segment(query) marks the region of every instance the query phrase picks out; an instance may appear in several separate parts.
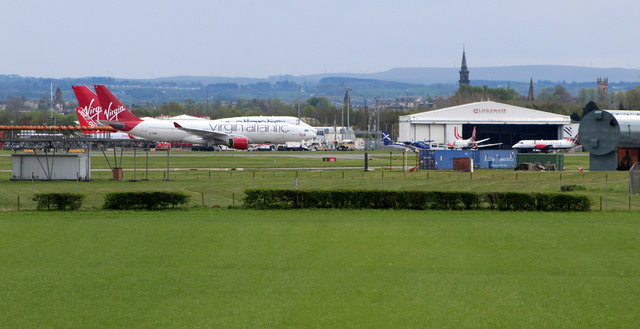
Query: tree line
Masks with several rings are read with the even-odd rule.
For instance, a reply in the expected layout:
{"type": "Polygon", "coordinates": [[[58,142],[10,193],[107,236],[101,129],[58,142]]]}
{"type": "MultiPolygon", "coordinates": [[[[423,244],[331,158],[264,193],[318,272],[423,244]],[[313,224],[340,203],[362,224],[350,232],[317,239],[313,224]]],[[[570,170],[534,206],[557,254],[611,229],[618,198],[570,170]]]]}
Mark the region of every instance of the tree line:
{"type": "MultiPolygon", "coordinates": [[[[373,100],[367,105],[348,106],[348,113],[346,105],[336,105],[328,97],[314,97],[303,100],[295,100],[288,102],[278,98],[242,98],[233,102],[217,100],[209,102],[196,102],[190,99],[182,102],[174,101],[157,104],[147,103],[129,105],[130,110],[140,117],[174,116],[183,114],[214,119],[239,116],[297,116],[299,107],[301,116],[310,124],[317,126],[340,126],[349,117],[351,126],[362,131],[374,131],[378,115],[373,100]]],[[[563,85],[556,85],[555,87],[543,88],[532,101],[510,88],[490,88],[486,86],[462,86],[452,96],[426,97],[430,101],[411,108],[397,109],[380,106],[380,118],[379,127],[383,130],[397,130],[399,116],[434,109],[449,107],[484,100],[488,100],[565,115],[570,115],[573,120],[578,121],[587,113],[586,108],[590,110],[594,108],[636,110],[640,109],[640,85],[630,90],[609,92],[606,99],[599,99],[595,88],[581,89],[576,97],[572,96],[563,85]]],[[[38,100],[36,106],[27,106],[27,99],[23,97],[8,97],[4,110],[0,110],[0,125],[50,125],[54,123],[61,125],[73,125],[77,118],[74,110],[67,114],[51,113],[49,101],[45,95],[38,100]]],[[[78,105],[71,102],[67,109],[73,109],[78,105]]]]}

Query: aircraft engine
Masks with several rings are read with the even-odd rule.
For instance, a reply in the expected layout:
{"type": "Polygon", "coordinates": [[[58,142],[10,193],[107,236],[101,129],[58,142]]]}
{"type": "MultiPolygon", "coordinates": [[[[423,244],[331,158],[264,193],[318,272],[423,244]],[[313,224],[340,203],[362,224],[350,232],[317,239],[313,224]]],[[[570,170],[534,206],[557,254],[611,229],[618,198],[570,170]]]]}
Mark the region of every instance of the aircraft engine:
{"type": "Polygon", "coordinates": [[[236,149],[242,150],[246,150],[248,147],[248,138],[244,137],[237,137],[239,138],[235,138],[229,139],[229,146],[236,149]]]}

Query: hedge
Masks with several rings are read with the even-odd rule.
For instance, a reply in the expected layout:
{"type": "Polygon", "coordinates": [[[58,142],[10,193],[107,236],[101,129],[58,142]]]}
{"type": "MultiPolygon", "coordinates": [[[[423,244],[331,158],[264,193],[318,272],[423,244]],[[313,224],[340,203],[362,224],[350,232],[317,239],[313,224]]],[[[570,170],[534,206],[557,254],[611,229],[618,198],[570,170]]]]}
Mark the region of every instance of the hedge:
{"type": "Polygon", "coordinates": [[[486,208],[490,209],[524,211],[590,211],[591,201],[587,196],[572,194],[546,193],[490,192],[454,192],[432,191],[396,191],[374,190],[306,190],[246,189],[243,202],[245,207],[257,209],[331,208],[350,209],[425,209],[460,210],[481,209],[486,208]]]}
{"type": "Polygon", "coordinates": [[[75,193],[37,193],[33,196],[32,200],[36,202],[38,210],[42,210],[46,209],[49,210],[53,209],[58,210],[76,210],[80,208],[85,197],[83,194],[75,193]]]}
{"type": "Polygon", "coordinates": [[[116,192],[108,193],[105,197],[104,209],[126,210],[131,209],[145,209],[149,210],[162,209],[170,207],[174,208],[174,207],[187,204],[190,197],[186,193],[180,192],[172,192],[157,191],[153,192],[116,192]]]}

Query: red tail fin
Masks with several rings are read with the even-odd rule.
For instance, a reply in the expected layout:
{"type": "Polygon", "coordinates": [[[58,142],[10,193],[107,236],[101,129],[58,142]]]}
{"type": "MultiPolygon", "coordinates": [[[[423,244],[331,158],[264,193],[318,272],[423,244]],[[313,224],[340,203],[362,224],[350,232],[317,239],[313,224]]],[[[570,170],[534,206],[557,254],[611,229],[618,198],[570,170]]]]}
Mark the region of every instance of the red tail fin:
{"type": "MultiPolygon", "coordinates": [[[[93,127],[97,126],[96,122],[90,118],[88,114],[84,111],[84,109],[80,107],[76,107],[76,111],[80,127],[93,127]]],[[[91,133],[95,133],[95,131],[93,131],[83,130],[82,133],[87,134],[91,133]]]]}
{"type": "Polygon", "coordinates": [[[476,138],[476,127],[474,126],[471,138],[472,138],[472,140],[475,144],[476,138]]]}
{"type": "Polygon", "coordinates": [[[463,139],[461,135],[459,133],[457,128],[459,127],[455,126],[454,127],[454,138],[457,139],[463,139]]]}
{"type": "Polygon", "coordinates": [[[127,109],[104,85],[95,85],[94,87],[101,104],[103,104],[103,112],[105,116],[104,120],[115,122],[137,123],[142,121],[127,109]]]}
{"type": "Polygon", "coordinates": [[[105,119],[103,114],[101,105],[96,94],[85,86],[72,86],[74,92],[78,101],[79,105],[82,109],[85,114],[89,116],[92,120],[96,121],[105,119]]]}

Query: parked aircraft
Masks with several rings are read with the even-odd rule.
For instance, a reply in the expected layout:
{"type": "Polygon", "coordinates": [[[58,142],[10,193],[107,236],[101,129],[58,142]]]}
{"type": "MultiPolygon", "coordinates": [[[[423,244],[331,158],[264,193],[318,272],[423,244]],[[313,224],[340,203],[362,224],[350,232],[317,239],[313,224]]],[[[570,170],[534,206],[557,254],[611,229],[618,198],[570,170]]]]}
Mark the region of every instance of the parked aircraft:
{"type": "MultiPolygon", "coordinates": [[[[80,106],[76,108],[76,111],[78,118],[79,125],[85,127],[99,127],[98,120],[105,120],[97,95],[88,88],[84,86],[72,86],[77,99],[80,106]]],[[[96,130],[92,130],[90,131],[82,131],[82,133],[90,137],[113,139],[134,139],[137,138],[127,133],[119,132],[111,132],[96,130]]]]}
{"type": "Polygon", "coordinates": [[[501,145],[503,143],[484,144],[480,145],[480,144],[489,140],[489,138],[484,139],[480,140],[476,140],[476,127],[474,126],[471,138],[463,139],[461,135],[458,132],[457,127],[454,127],[454,136],[456,139],[451,143],[447,144],[448,147],[452,149],[474,149],[487,147],[501,145]]]}
{"type": "Polygon", "coordinates": [[[432,148],[431,144],[432,140],[422,141],[410,142],[412,141],[393,141],[390,137],[389,133],[386,131],[382,131],[382,136],[383,144],[387,146],[394,146],[401,147],[407,149],[407,148],[412,150],[417,151],[421,149],[430,149],[432,148]]]}
{"type": "Polygon", "coordinates": [[[261,144],[265,143],[280,144],[290,141],[310,140],[316,137],[315,131],[304,126],[289,124],[285,122],[232,122],[223,120],[142,120],[129,111],[104,85],[95,85],[94,87],[101,104],[107,107],[102,109],[107,119],[99,121],[102,124],[106,124],[118,130],[149,139],[166,142],[176,142],[211,145],[225,145],[238,149],[247,149],[249,144],[261,144]]]}
{"type": "Polygon", "coordinates": [[[522,140],[518,142],[512,146],[513,149],[522,150],[536,150],[542,152],[550,152],[551,150],[564,149],[570,149],[578,145],[577,141],[578,135],[575,137],[566,137],[560,140],[522,140]]]}

